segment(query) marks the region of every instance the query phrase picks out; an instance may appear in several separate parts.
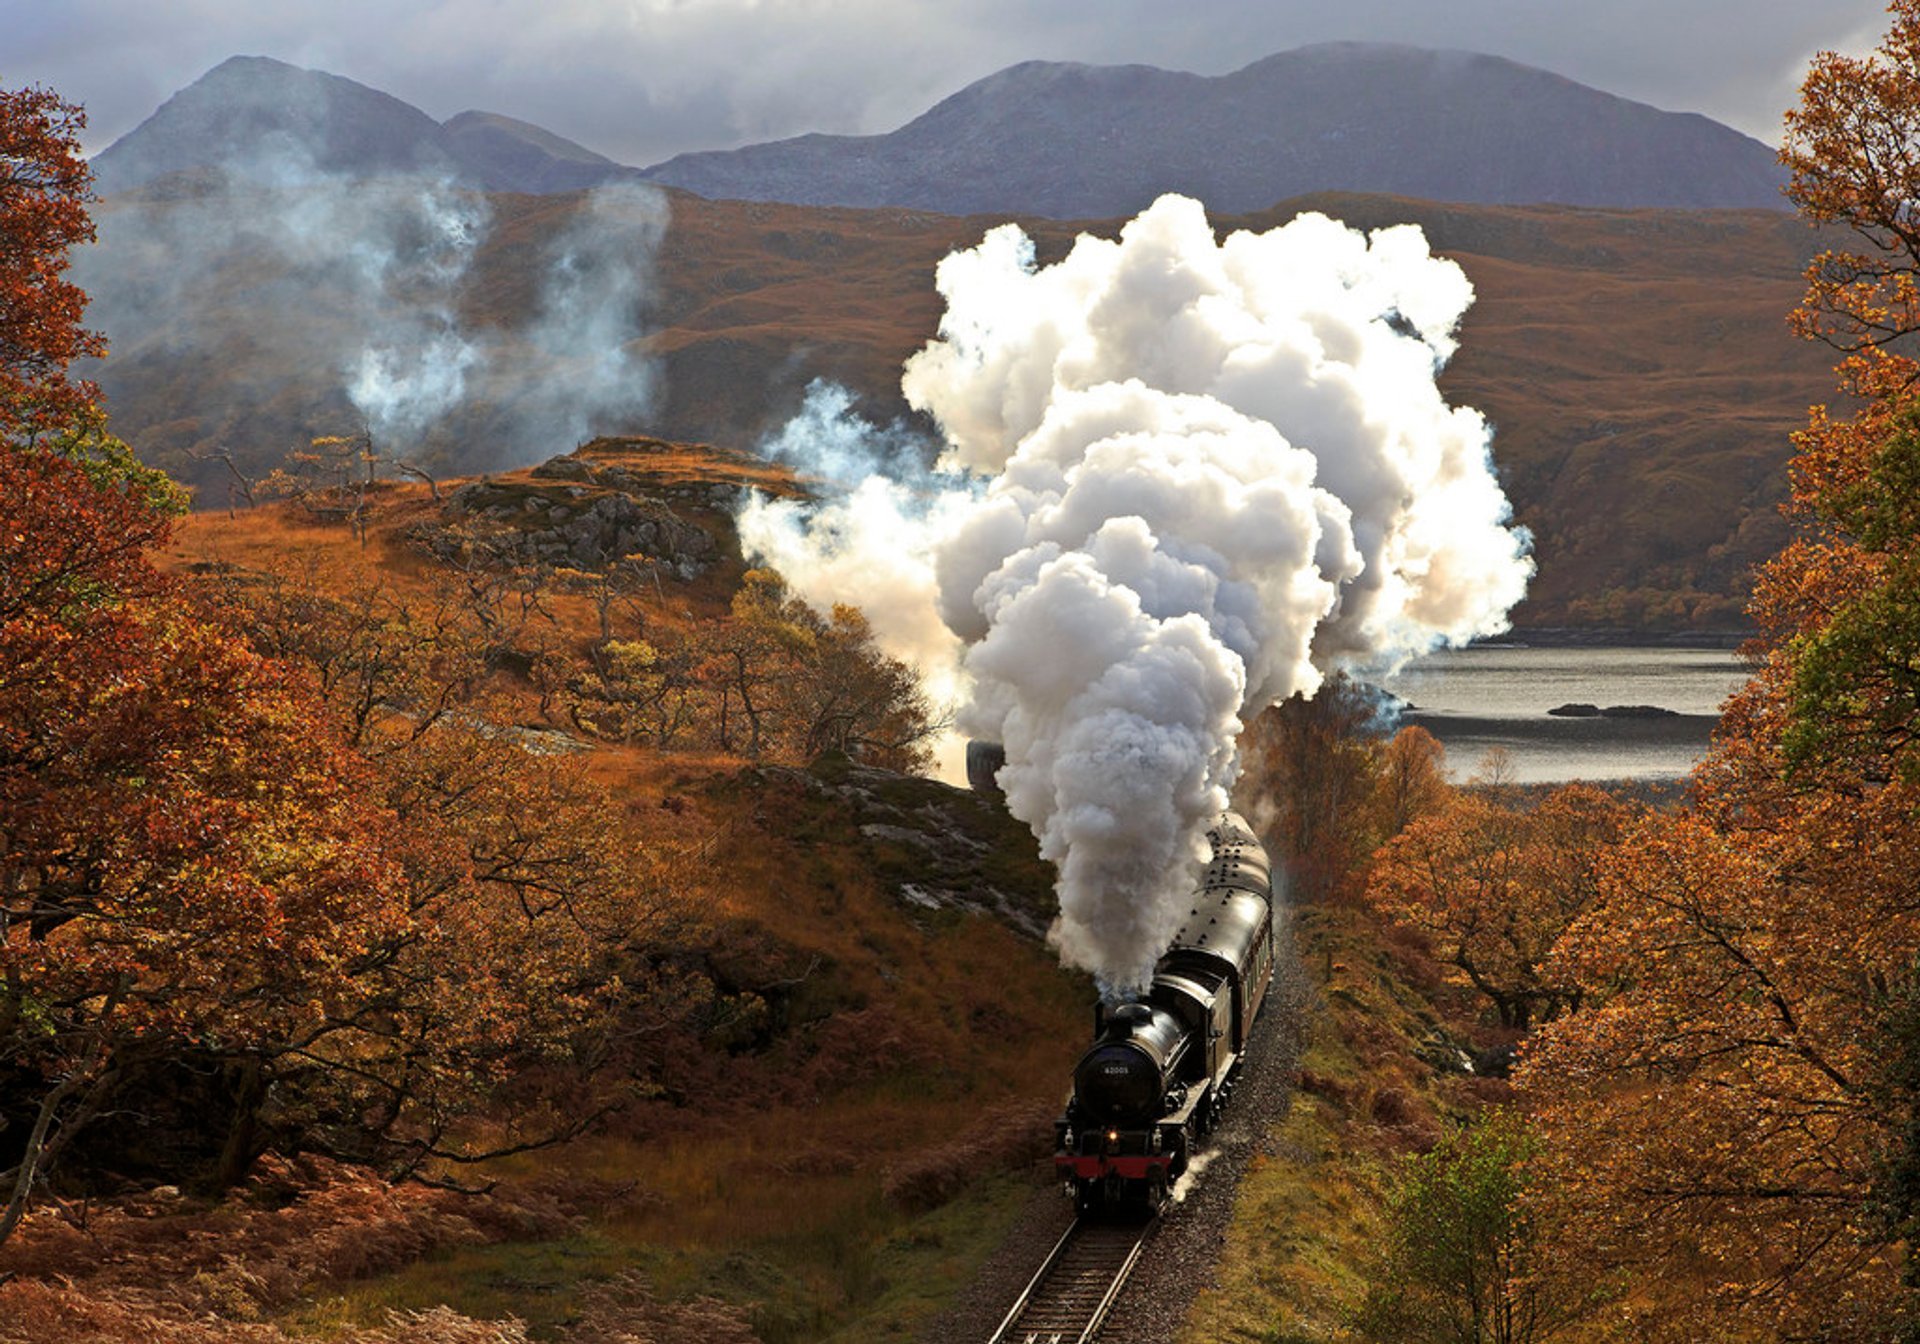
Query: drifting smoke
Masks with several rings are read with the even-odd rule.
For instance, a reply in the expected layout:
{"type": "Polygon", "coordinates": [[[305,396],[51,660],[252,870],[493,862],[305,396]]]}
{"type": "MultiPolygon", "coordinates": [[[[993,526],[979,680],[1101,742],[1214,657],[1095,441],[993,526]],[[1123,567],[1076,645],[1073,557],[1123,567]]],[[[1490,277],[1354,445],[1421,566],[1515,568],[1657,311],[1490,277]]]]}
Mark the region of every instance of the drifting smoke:
{"type": "Polygon", "coordinates": [[[314,434],[368,429],[378,450],[468,470],[518,465],[571,447],[592,433],[634,429],[657,394],[657,375],[639,345],[654,256],[669,221],[665,197],[649,187],[612,183],[552,212],[567,211],[544,243],[499,242],[515,268],[531,252],[532,293],[514,301],[519,275],[502,275],[488,255],[503,224],[485,197],[433,176],[349,178],[321,172],[289,138],[271,138],[261,157],[109,200],[100,213],[100,239],[76,257],[75,276],[94,298],[90,317],[112,342],[112,356],[97,375],[111,398],[124,387],[127,403],[172,405],[151,383],[195,387],[190,421],[142,427],[173,447],[226,447],[264,467],[314,434]],[[187,357],[217,362],[219,376],[206,379],[179,365],[187,357]]]}
{"type": "Polygon", "coordinates": [[[1207,848],[1203,831],[1226,803],[1244,719],[1294,692],[1311,695],[1334,667],[1377,673],[1436,645],[1501,630],[1532,569],[1489,464],[1487,425],[1475,410],[1447,406],[1434,383],[1473,291],[1456,264],[1435,258],[1412,225],[1363,235],[1318,214],[1217,243],[1199,204],[1170,195],[1127,224],[1116,242],[1082,237],[1060,264],[1037,269],[1029,239],[1010,225],[941,263],[937,283],[948,304],[938,338],[907,363],[903,391],[938,423],[948,445],[942,466],[974,474],[971,489],[932,489],[921,478],[873,477],[813,514],[753,505],[741,532],[814,600],[859,600],[882,638],[919,650],[930,677],[966,688],[959,729],[1006,745],[1000,784],[1059,871],[1060,916],[1051,935],[1065,959],[1119,988],[1141,985],[1177,927],[1207,848]],[[926,605],[938,610],[946,642],[928,635],[926,605]]]}
{"type": "Polygon", "coordinates": [[[653,404],[659,381],[656,367],[640,348],[641,323],[652,286],[654,257],[670,223],[667,200],[658,190],[629,183],[613,183],[594,189],[546,251],[537,321],[516,340],[497,348],[491,363],[487,398],[502,408],[507,438],[521,455],[576,444],[598,433],[632,428],[653,404]]]}
{"type": "Polygon", "coordinates": [[[1171,1201],[1176,1205],[1183,1203],[1197,1187],[1206,1170],[1218,1154],[1219,1149],[1211,1149],[1191,1156],[1184,1170],[1169,1193],[1171,1201]]]}
{"type": "MultiPolygon", "coordinates": [[[[961,642],[940,617],[931,537],[957,527],[975,500],[980,483],[926,467],[933,447],[902,424],[880,429],[857,417],[852,393],[839,385],[818,381],[809,386],[802,411],[759,449],[772,460],[787,462],[825,487],[821,501],[810,505],[751,493],[742,504],[737,521],[744,549],[786,576],[800,594],[824,611],[841,602],[863,608],[881,651],[918,669],[930,702],[943,713],[959,703],[961,642]]],[[[964,771],[964,740],[950,734],[935,747],[936,766],[948,777],[959,777],[964,771]]]]}
{"type": "Polygon", "coordinates": [[[489,221],[484,202],[434,183],[395,189],[384,183],[373,189],[387,197],[384,211],[359,215],[361,227],[349,233],[338,213],[341,203],[330,193],[292,215],[290,236],[325,263],[343,240],[350,240],[345,260],[355,308],[378,317],[369,329],[370,340],[347,362],[345,390],[378,445],[414,445],[465,398],[469,371],[483,359],[479,348],[461,333],[456,307],[459,287],[489,221]]]}

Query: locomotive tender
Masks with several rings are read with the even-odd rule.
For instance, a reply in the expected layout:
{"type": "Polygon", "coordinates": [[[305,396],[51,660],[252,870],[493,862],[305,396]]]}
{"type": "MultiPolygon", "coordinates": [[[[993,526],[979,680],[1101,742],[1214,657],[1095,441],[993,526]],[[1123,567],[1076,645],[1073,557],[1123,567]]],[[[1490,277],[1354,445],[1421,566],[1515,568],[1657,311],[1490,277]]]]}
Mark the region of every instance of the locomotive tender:
{"type": "Polygon", "coordinates": [[[1267,994],[1275,965],[1270,859],[1244,819],[1229,811],[1207,833],[1214,850],[1186,920],[1157,964],[1147,993],[1134,1001],[1094,1006],[1094,1041],[1074,1070],[1072,1096],[1056,1126],[1055,1167],[1082,1210],[1129,1202],[1158,1207],[1185,1169],[1199,1139],[1213,1128],[1238,1076],[1254,1022],[1267,994]]]}

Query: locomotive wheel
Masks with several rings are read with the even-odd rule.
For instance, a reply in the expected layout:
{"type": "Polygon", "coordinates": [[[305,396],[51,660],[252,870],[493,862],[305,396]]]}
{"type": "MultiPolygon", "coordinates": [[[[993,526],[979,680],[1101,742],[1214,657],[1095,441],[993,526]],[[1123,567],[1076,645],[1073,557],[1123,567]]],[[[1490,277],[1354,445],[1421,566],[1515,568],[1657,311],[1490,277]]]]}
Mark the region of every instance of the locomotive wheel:
{"type": "Polygon", "coordinates": [[[1164,1179],[1157,1176],[1149,1179],[1147,1184],[1146,1203],[1149,1212],[1158,1213],[1166,1204],[1169,1194],[1169,1189],[1164,1179]]]}

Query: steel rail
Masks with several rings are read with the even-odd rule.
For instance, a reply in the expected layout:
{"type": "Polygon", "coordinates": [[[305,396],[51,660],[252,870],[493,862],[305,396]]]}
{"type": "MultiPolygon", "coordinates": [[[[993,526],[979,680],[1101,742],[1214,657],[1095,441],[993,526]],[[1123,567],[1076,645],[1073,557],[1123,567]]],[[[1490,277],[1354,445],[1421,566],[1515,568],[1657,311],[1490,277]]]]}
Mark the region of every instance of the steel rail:
{"type": "Polygon", "coordinates": [[[1063,1233],[991,1337],[987,1344],[1090,1344],[1111,1311],[1142,1252],[1153,1221],[1149,1220],[1135,1229],[1097,1222],[1081,1217],[1063,1233]]]}

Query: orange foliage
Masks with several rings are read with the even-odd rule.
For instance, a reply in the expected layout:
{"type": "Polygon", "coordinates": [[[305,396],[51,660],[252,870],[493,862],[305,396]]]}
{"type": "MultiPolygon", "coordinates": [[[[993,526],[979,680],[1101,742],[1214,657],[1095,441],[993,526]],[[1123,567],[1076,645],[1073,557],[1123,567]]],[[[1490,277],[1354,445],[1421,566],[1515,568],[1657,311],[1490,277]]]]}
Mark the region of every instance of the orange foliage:
{"type": "Polygon", "coordinates": [[[1920,193],[1920,57],[1920,0],[1893,0],[1891,28],[1876,53],[1859,59],[1825,51],[1815,57],[1803,85],[1800,104],[1788,113],[1782,160],[1793,173],[1787,193],[1810,222],[1847,225],[1869,246],[1864,250],[1824,252],[1808,267],[1806,299],[1791,317],[1795,331],[1826,341],[1850,356],[1840,368],[1849,391],[1876,401],[1911,383],[1920,366],[1896,344],[1920,327],[1920,238],[1913,230],[1913,207],[1920,193]]]}
{"type": "Polygon", "coordinates": [[[1454,968],[1496,1007],[1503,1026],[1524,1029],[1580,1005],[1591,979],[1553,974],[1545,964],[1556,941],[1594,903],[1599,875],[1633,809],[1595,788],[1572,785],[1557,789],[1535,807],[1510,806],[1476,791],[1452,791],[1439,810],[1415,820],[1377,855],[1368,897],[1387,917],[1428,937],[1438,960],[1454,968]]]}
{"type": "MultiPolygon", "coordinates": [[[[116,1344],[134,1337],[162,1344],[286,1344],[307,1335],[286,1331],[271,1319],[321,1286],[374,1276],[458,1246],[565,1234],[577,1228],[584,1212],[604,1212],[624,1197],[592,1185],[512,1187],[479,1196],[384,1183],[350,1167],[309,1159],[296,1164],[268,1162],[252,1185],[216,1205],[196,1205],[168,1190],[73,1212],[74,1222],[44,1216],[32,1222],[7,1252],[7,1266],[22,1277],[0,1283],[0,1340],[8,1344],[116,1344]]],[[[640,1276],[628,1274],[588,1288],[557,1339],[574,1344],[753,1344],[742,1312],[704,1298],[681,1304],[660,1303],[640,1276]]],[[[386,1325],[328,1333],[348,1344],[526,1344],[527,1330],[518,1320],[480,1321],[440,1306],[431,1310],[390,1313],[386,1325]]]]}
{"type": "MultiPolygon", "coordinates": [[[[492,1120],[483,1144],[509,1148],[585,1124],[610,1098],[569,1082],[563,1115],[536,1092],[543,1074],[625,1062],[612,1011],[647,1011],[645,949],[658,921],[659,875],[580,774],[491,726],[466,694],[481,674],[467,632],[379,605],[282,607],[251,633],[276,659],[205,618],[148,559],[168,538],[174,491],[103,432],[98,412],[68,396],[61,366],[85,342],[60,336],[58,303],[6,291],[0,367],[0,591],[0,1243],[15,1230],[50,1169],[63,1164],[84,1183],[102,1162],[79,1151],[92,1130],[117,1174],[231,1186],[269,1146],[324,1148],[408,1171],[433,1155],[466,1153],[449,1131],[510,1082],[518,1090],[510,1121],[492,1120]]],[[[9,180],[0,184],[1,255],[53,293],[67,241],[85,234],[84,173],[58,132],[73,110],[39,94],[0,98],[9,180]]]]}
{"type": "Polygon", "coordinates": [[[1310,698],[1296,696],[1257,715],[1241,738],[1245,767],[1242,789],[1259,824],[1276,838],[1277,879],[1284,873],[1290,898],[1298,902],[1342,903],[1358,899],[1368,857],[1393,826],[1439,796],[1441,760],[1438,744],[1423,729],[1408,729],[1387,744],[1368,734],[1379,711],[1369,692],[1342,674],[1335,674],[1310,698]]]}
{"type": "Polygon", "coordinates": [[[1751,609],[1765,631],[1755,678],[1729,705],[1687,811],[1650,817],[1615,848],[1595,900],[1556,947],[1547,973],[1592,987],[1598,1003],[1539,1032],[1525,1053],[1521,1083],[1535,1108],[1552,1205],[1566,1226],[1562,1272],[1631,1276],[1636,1338],[1892,1339],[1920,1319],[1909,1285],[1915,1136],[1901,1013],[1912,1001],[1920,928],[1913,876],[1920,868],[1920,780],[1900,762],[1916,731],[1910,655],[1916,641],[1914,510],[1920,503],[1912,413],[1916,364],[1905,345],[1920,329],[1920,236],[1912,230],[1920,179],[1920,0],[1894,0],[1891,31],[1875,57],[1818,56],[1787,130],[1793,196],[1810,220],[1848,225],[1865,246],[1817,259],[1794,327],[1843,350],[1842,387],[1866,403],[1851,419],[1815,409],[1793,466],[1794,508],[1809,530],[1766,566],[1751,609]]]}
{"type": "Polygon", "coordinates": [[[82,111],[44,89],[0,90],[0,438],[28,437],[69,422],[94,397],[91,386],[69,383],[64,372],[74,358],[104,354],[104,341],[79,326],[87,296],[63,277],[69,248],[95,236],[86,207],[92,175],[76,139],[86,123],[82,111]]]}
{"type": "MultiPolygon", "coordinates": [[[[1524,1081],[1549,1141],[1547,1159],[1571,1212],[1574,1244],[1597,1265],[1637,1269],[1684,1334],[1727,1312],[1780,1337],[1853,1337],[1894,1312],[1900,1250],[1868,1206],[1889,1137],[1880,1086],[1880,1018],[1887,984],[1904,976],[1920,940],[1920,916],[1908,894],[1920,855],[1912,790],[1785,792],[1751,740],[1724,744],[1701,775],[1706,797],[1696,811],[1651,819],[1617,849],[1598,900],[1555,951],[1553,973],[1609,989],[1600,1005],[1543,1031],[1527,1051],[1524,1081]]],[[[1734,720],[1736,728],[1754,725],[1750,704],[1734,720]]]]}

